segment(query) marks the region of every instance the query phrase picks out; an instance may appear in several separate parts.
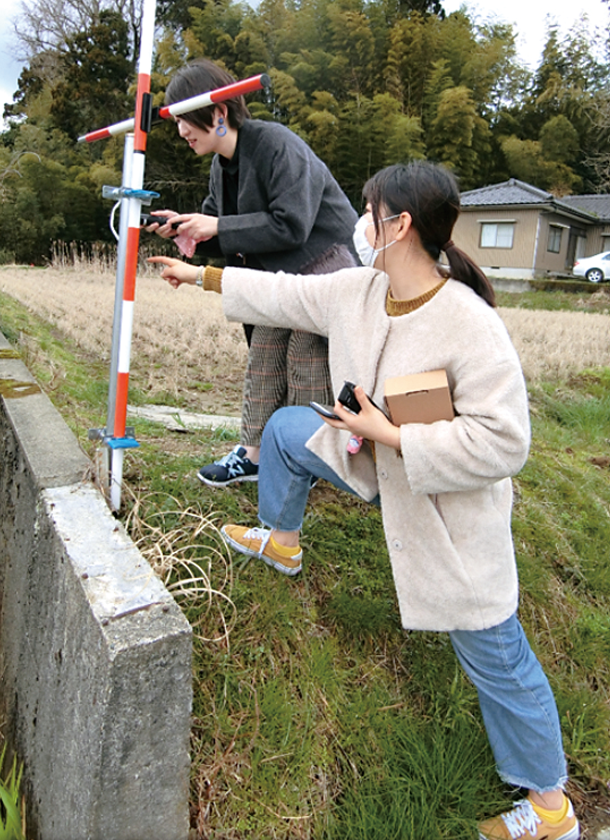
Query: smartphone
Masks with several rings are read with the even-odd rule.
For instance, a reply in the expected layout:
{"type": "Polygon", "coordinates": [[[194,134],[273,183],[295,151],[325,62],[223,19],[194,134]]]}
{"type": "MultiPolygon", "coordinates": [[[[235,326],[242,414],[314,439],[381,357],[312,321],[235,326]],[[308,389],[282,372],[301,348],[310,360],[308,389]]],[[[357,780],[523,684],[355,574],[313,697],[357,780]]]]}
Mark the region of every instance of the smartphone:
{"type": "Polygon", "coordinates": [[[339,420],[341,419],[333,412],[331,408],[322,405],[314,401],[310,401],[309,405],[319,414],[323,417],[328,419],[339,420]]]}
{"type": "MultiPolygon", "coordinates": [[[[140,222],[140,226],[148,226],[156,223],[160,226],[164,225],[168,222],[171,217],[161,216],[144,213],[141,213],[140,222]]],[[[174,224],[172,224],[172,228],[176,230],[179,226],[179,222],[174,224]]]]}

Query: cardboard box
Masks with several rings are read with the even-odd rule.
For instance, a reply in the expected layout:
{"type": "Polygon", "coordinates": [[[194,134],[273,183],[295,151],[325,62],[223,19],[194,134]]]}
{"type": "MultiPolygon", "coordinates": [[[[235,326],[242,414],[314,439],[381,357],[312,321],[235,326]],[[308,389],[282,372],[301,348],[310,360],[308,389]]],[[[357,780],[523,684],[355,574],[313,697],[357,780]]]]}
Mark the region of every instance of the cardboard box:
{"type": "Polygon", "coordinates": [[[387,379],[384,385],[385,400],[393,423],[398,426],[407,423],[430,423],[440,420],[451,420],[455,417],[445,369],[440,369],[417,374],[387,379]]]}

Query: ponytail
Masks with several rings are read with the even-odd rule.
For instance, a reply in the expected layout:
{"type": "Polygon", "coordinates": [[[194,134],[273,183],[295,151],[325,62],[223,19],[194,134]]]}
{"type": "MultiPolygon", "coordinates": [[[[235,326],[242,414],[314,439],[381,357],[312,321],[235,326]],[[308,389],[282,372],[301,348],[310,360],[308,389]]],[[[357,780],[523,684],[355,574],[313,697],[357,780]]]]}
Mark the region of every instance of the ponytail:
{"type": "Polygon", "coordinates": [[[489,280],[477,264],[462,250],[455,245],[451,239],[442,248],[446,255],[449,263],[451,277],[470,287],[492,307],[496,307],[495,292],[489,280]]]}

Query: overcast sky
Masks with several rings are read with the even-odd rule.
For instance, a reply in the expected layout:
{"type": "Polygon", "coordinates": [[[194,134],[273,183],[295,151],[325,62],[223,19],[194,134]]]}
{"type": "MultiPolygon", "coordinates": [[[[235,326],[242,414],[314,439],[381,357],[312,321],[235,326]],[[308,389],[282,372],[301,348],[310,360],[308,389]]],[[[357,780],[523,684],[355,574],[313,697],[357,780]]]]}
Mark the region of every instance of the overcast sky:
{"type": "MultiPolygon", "coordinates": [[[[566,33],[581,13],[587,13],[593,32],[607,29],[610,17],[607,4],[599,0],[555,0],[552,5],[538,0],[503,0],[467,0],[466,6],[482,19],[492,17],[515,24],[518,34],[518,45],[521,58],[533,68],[539,61],[544,43],[547,16],[558,24],[562,33],[566,33]]],[[[0,0],[0,114],[5,102],[11,102],[22,66],[14,58],[15,46],[11,20],[19,11],[19,0],[0,0]]],[[[463,0],[442,0],[446,12],[450,13],[463,5],[463,0]]]]}
{"type": "Polygon", "coordinates": [[[0,118],[6,102],[12,102],[12,98],[17,86],[17,81],[22,69],[20,64],[14,58],[14,47],[12,31],[10,20],[18,11],[19,0],[0,0],[0,118]]]}
{"type": "Polygon", "coordinates": [[[541,0],[466,0],[440,0],[447,14],[455,11],[465,4],[481,21],[490,18],[514,24],[517,35],[517,46],[520,57],[533,70],[540,60],[545,41],[547,19],[559,25],[561,33],[566,34],[582,13],[586,14],[592,31],[606,32],[610,19],[609,6],[600,0],[556,0],[552,3],[546,3],[541,0]]]}

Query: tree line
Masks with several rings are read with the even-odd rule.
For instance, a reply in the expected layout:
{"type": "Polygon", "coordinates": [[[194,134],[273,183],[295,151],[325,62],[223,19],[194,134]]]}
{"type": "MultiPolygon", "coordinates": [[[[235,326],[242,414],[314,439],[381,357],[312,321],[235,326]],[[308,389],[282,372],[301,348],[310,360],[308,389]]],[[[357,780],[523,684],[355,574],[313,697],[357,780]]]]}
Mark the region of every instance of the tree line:
{"type": "MultiPolygon", "coordinates": [[[[477,19],[464,8],[447,16],[439,0],[263,0],[257,8],[232,0],[158,0],[155,61],[151,81],[155,104],[163,104],[165,85],[175,70],[196,56],[205,56],[223,64],[238,79],[267,71],[273,81],[270,90],[248,97],[252,117],[282,122],[304,138],[329,167],[358,209],[362,185],[373,172],[390,163],[428,157],[454,169],[464,190],[515,177],[558,195],[605,191],[609,183],[610,100],[608,42],[590,32],[586,17],[581,17],[566,35],[550,25],[539,66],[532,73],[518,59],[512,25],[477,19]]],[[[102,185],[121,183],[123,138],[77,145],[77,136],[133,115],[141,6],[131,0],[23,0],[16,28],[26,63],[12,102],[4,111],[8,127],[0,136],[0,199],[5,221],[0,231],[0,261],[45,262],[54,240],[79,242],[85,250],[92,242],[109,240],[109,202],[101,198],[102,185]]],[[[154,206],[194,212],[205,195],[210,161],[193,156],[170,121],[154,127],[148,141],[145,186],[161,194],[154,206]]]]}

